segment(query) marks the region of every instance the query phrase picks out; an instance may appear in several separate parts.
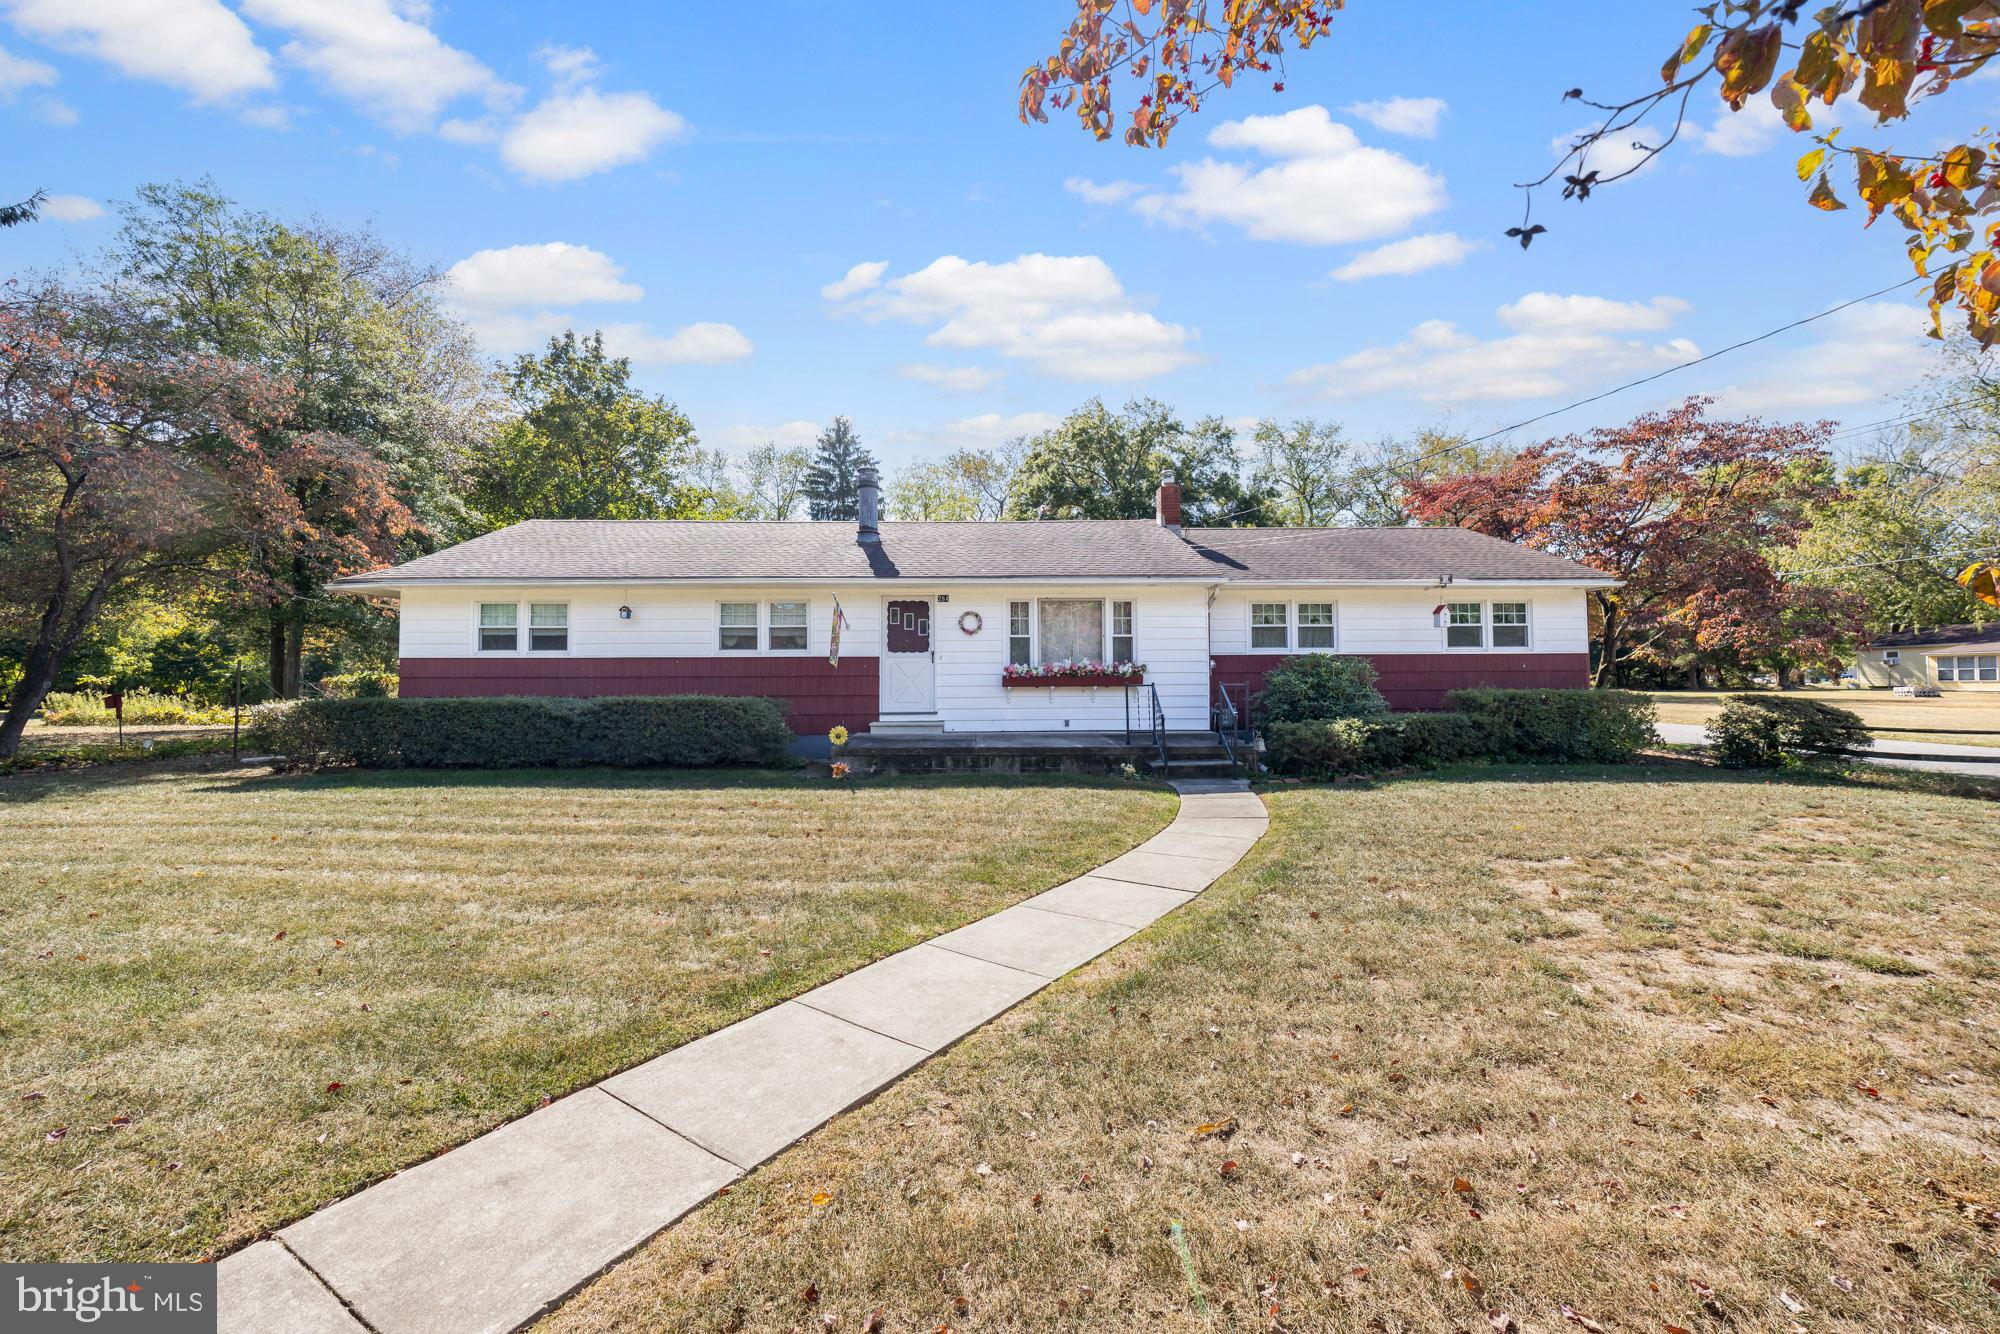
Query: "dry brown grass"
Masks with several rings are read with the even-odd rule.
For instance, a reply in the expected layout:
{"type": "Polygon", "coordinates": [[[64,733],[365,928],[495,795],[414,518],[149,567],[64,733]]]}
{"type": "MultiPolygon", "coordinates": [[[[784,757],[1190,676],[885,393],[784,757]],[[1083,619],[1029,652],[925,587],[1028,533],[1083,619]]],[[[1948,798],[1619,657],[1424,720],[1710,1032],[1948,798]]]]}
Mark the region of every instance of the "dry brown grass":
{"type": "MultiPolygon", "coordinates": [[[[1948,691],[1934,699],[1898,696],[1887,690],[1814,689],[1786,692],[1793,696],[1811,698],[1855,712],[1881,738],[2000,747],[2000,692],[1948,691]]],[[[1732,693],[1778,694],[1774,691],[1728,692],[1646,691],[1657,702],[1659,722],[1705,725],[1719,714],[1723,701],[1732,693]]]]}
{"type": "Polygon", "coordinates": [[[1488,1330],[1495,1310],[1533,1331],[1577,1329],[1564,1307],[1611,1330],[1979,1330],[2000,1327],[1995,1238],[2000,1236],[2000,846],[1993,805],[1912,791],[1660,769],[1450,775],[1370,787],[1283,789],[1271,796],[1273,832],[1239,869],[1196,902],[971,1038],[697,1211],[557,1312],[549,1329],[779,1330],[860,1327],[880,1307],[885,1330],[1488,1330]],[[1200,1301],[1172,1242],[1182,1223],[1200,1301]],[[1230,1137],[1192,1133],[1233,1116],[1230,1137]]]}
{"type": "Polygon", "coordinates": [[[1172,817],[1172,794],[1131,784],[907,782],[840,787],[786,775],[666,775],[601,771],[281,777],[127,769],[0,780],[0,1260],[179,1259],[216,1253],[574,1089],[861,965],[1039,891],[1136,844],[1172,817]]]}

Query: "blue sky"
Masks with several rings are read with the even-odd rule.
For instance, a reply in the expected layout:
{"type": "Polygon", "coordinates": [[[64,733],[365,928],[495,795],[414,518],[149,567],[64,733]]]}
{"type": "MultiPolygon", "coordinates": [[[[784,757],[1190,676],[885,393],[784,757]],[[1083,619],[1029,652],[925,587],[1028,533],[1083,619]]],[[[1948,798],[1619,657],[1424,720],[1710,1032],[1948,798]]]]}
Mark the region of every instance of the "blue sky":
{"type": "MultiPolygon", "coordinates": [[[[1767,107],[1725,123],[1705,104],[1688,141],[1642,174],[1577,206],[1544,199],[1537,218],[1554,229],[1525,254],[1499,234],[1520,215],[1514,182],[1547,168],[1556,139],[1586,123],[1560,91],[1639,92],[1690,20],[1682,3],[1352,4],[1314,51],[1291,57],[1282,94],[1249,80],[1184,122],[1164,152],[1095,143],[1057,112],[1045,127],[1016,122],[1015,81],[1066,25],[1070,0],[987,5],[846,4],[717,5],[427,4],[419,0],[0,0],[0,117],[9,127],[8,198],[39,186],[59,197],[49,221],[4,235],[11,269],[57,268],[110,238],[116,203],[143,182],[207,176],[244,205],[362,225],[454,274],[454,299],[494,355],[525,349],[566,325],[606,328],[649,388],[679,401],[708,442],[738,451],[769,438],[797,441],[838,412],[892,465],[1037,429],[1090,396],[1156,395],[1192,416],[1334,418],[1360,439],[1441,424],[1484,432],[1890,284],[1910,272],[1898,231],[1808,209],[1789,167],[1808,142],[1777,129],[1767,107]]],[[[1738,412],[1863,423],[1882,418],[1937,359],[1912,289],[1539,427],[1583,430],[1700,391],[1738,412]]],[[[1994,83],[1954,90],[1955,121],[1991,116],[1994,83]]]]}

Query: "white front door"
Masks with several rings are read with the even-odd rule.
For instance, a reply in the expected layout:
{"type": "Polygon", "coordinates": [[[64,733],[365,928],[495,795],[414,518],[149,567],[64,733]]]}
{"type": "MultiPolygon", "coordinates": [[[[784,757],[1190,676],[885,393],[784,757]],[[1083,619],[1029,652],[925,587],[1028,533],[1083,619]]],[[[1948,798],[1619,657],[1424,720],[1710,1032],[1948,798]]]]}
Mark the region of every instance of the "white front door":
{"type": "Polygon", "coordinates": [[[891,599],[885,606],[885,638],[881,677],[881,709],[884,714],[932,713],[936,710],[935,665],[931,602],[925,599],[891,599]]]}

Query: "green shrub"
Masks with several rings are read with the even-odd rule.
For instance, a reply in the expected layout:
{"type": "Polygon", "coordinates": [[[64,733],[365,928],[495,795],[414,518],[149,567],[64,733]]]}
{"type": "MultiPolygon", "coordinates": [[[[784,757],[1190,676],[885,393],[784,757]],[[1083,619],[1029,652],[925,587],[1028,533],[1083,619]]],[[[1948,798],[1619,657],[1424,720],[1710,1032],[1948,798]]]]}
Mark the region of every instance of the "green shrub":
{"type": "Polygon", "coordinates": [[[1349,718],[1272,723],[1265,731],[1266,755],[1270,767],[1278,773],[1311,778],[1328,778],[1396,765],[1393,757],[1399,750],[1400,729],[1396,723],[1349,718]]]}
{"type": "Polygon", "coordinates": [[[344,699],[395,697],[398,691],[399,679],[396,673],[382,670],[362,670],[348,673],[326,676],[318,682],[317,688],[322,697],[344,699]]]}
{"type": "Polygon", "coordinates": [[[580,699],[549,697],[312,699],[258,709],[246,745],[258,752],[280,756],[294,766],[354,765],[371,768],[537,767],[600,764],[627,766],[695,766],[781,763],[791,737],[780,702],[756,697],[665,696],[580,699]]]}
{"type": "MultiPolygon", "coordinates": [[[[172,695],[137,690],[124,693],[123,712],[125,724],[161,726],[221,724],[231,722],[232,712],[228,706],[203,703],[172,695]]],[[[42,720],[50,726],[112,726],[118,721],[117,716],[103,704],[103,691],[80,691],[76,692],[51,692],[43,699],[42,720]]]]}
{"type": "Polygon", "coordinates": [[[1653,702],[1647,697],[1633,692],[1586,689],[1481,689],[1454,691],[1446,699],[1451,708],[1484,721],[1490,728],[1495,758],[1553,762],[1623,763],[1630,760],[1638,750],[1655,742],[1653,702]]]}
{"type": "Polygon", "coordinates": [[[1253,714],[1259,726],[1333,719],[1383,719],[1389,714],[1388,705],[1375,686],[1376,671],[1366,658],[1325,654],[1299,654],[1282,659],[1265,677],[1263,687],[1253,702],[1253,714]]]}
{"type": "Polygon", "coordinates": [[[1451,712],[1447,713],[1415,713],[1401,716],[1396,720],[1400,730],[1399,762],[1406,767],[1426,768],[1494,758],[1503,751],[1496,727],[1489,719],[1477,715],[1451,712]]]}
{"type": "Polygon", "coordinates": [[[1716,758],[1726,768],[1775,769],[1794,757],[1809,760],[1833,759],[1870,745],[1870,736],[1861,719],[1853,712],[1806,698],[1737,695],[1729,698],[1709,730],[1716,758]]]}

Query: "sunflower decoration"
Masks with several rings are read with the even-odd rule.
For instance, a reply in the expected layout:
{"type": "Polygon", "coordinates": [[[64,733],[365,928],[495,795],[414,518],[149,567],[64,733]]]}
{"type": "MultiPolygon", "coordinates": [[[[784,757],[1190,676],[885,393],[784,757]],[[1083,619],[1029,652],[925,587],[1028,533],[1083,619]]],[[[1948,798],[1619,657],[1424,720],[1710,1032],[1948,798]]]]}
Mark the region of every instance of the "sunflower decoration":
{"type": "Polygon", "coordinates": [[[843,747],[849,740],[850,735],[847,729],[841,725],[836,725],[829,730],[828,735],[831,744],[836,747],[843,747]]]}

